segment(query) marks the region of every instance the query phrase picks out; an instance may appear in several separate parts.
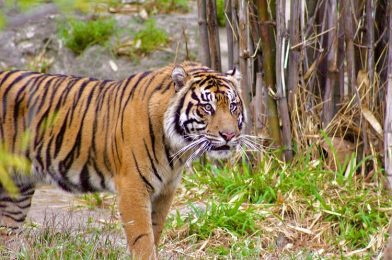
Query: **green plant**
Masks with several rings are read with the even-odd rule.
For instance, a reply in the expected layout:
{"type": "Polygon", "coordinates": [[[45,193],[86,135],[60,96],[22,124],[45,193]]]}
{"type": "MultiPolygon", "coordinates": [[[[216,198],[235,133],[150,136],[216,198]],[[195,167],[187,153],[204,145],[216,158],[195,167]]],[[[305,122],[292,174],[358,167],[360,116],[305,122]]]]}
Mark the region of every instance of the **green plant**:
{"type": "Polygon", "coordinates": [[[216,3],[217,15],[218,25],[221,26],[225,26],[226,23],[225,8],[224,0],[217,0],[216,3]]]}
{"type": "Polygon", "coordinates": [[[64,25],[59,25],[59,33],[65,44],[69,48],[76,54],[80,54],[88,47],[95,44],[103,45],[107,42],[110,37],[114,32],[115,28],[115,22],[113,19],[85,21],[71,19],[64,25]]]}
{"type": "Polygon", "coordinates": [[[148,0],[146,4],[147,8],[147,9],[151,10],[155,13],[162,13],[181,12],[188,12],[189,10],[189,5],[188,0],[148,0]]]}
{"type": "MultiPolygon", "coordinates": [[[[24,238],[24,242],[18,253],[10,258],[21,259],[129,259],[126,251],[126,247],[115,241],[119,239],[118,235],[122,233],[116,226],[104,227],[95,227],[92,222],[88,222],[78,228],[70,225],[72,224],[64,222],[55,222],[49,221],[44,223],[44,226],[39,229],[35,228],[27,228],[24,238]]],[[[3,253],[1,249],[0,247],[0,253],[3,253]]]]}
{"type": "Polygon", "coordinates": [[[145,23],[143,29],[136,33],[133,41],[134,45],[134,51],[140,53],[147,54],[165,45],[169,42],[169,38],[166,32],[161,29],[157,28],[155,19],[148,19],[145,23]]]}

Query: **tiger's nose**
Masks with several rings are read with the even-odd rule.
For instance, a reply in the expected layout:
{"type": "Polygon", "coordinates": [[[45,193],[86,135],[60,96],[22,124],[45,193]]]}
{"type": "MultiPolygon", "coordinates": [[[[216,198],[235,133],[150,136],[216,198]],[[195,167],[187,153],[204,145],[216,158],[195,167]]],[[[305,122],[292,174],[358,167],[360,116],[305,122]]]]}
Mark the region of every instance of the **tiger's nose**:
{"type": "Polygon", "coordinates": [[[234,133],[236,132],[219,132],[221,136],[222,136],[225,141],[229,141],[234,138],[236,134],[234,133]]]}

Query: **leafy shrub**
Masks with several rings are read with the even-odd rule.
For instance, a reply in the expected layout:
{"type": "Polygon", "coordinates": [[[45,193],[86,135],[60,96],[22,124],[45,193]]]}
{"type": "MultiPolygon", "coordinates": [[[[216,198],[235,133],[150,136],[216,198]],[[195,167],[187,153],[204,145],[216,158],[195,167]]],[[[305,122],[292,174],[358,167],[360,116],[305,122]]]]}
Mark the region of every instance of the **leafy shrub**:
{"type": "Polygon", "coordinates": [[[143,29],[136,33],[134,40],[134,45],[137,52],[145,54],[149,53],[156,49],[165,45],[169,42],[169,38],[166,32],[156,27],[156,22],[154,19],[150,19],[145,22],[145,25],[143,29]]]}
{"type": "Polygon", "coordinates": [[[76,20],[71,19],[65,25],[61,25],[59,30],[60,36],[64,41],[66,46],[71,49],[74,53],[79,54],[81,53],[88,47],[95,44],[104,45],[113,33],[115,29],[115,21],[111,19],[103,20],[84,21],[76,20]]]}

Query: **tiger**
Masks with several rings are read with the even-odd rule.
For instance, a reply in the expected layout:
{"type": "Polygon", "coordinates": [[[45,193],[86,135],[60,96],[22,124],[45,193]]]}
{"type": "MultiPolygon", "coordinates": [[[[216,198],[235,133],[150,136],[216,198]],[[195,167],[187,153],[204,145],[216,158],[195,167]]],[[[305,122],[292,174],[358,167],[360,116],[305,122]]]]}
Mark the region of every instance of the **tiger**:
{"type": "Polygon", "coordinates": [[[247,118],[240,86],[240,75],[235,69],[224,73],[215,71],[196,62],[184,62],[180,64],[172,64],[153,70],[136,73],[122,80],[99,80],[94,78],[23,71],[0,71],[0,146],[11,154],[22,156],[30,163],[26,171],[10,167],[8,172],[19,191],[16,197],[11,195],[4,184],[0,184],[0,226],[9,230],[19,230],[27,215],[36,186],[42,183],[51,183],[68,192],[79,193],[109,191],[117,194],[119,211],[130,254],[141,259],[156,259],[160,236],[176,190],[182,176],[184,166],[205,154],[213,158],[228,158],[243,145],[243,131],[247,118]],[[29,137],[27,144],[24,137],[27,132],[29,137]]]}

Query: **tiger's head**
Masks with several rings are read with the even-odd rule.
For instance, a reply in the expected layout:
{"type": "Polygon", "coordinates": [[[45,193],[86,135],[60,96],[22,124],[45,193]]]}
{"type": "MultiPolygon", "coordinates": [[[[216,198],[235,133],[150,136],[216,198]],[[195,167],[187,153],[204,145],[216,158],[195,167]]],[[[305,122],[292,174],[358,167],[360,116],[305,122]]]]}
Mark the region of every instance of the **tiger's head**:
{"type": "Polygon", "coordinates": [[[206,152],[212,157],[218,159],[228,157],[232,151],[237,150],[241,142],[241,135],[246,119],[246,113],[244,105],[240,95],[239,74],[234,70],[227,73],[219,73],[204,67],[197,69],[189,69],[187,73],[182,66],[175,66],[171,76],[175,86],[176,94],[172,99],[168,109],[165,114],[165,121],[164,123],[165,133],[169,140],[171,146],[177,149],[177,155],[180,155],[188,151],[192,151],[189,159],[192,160],[206,152]]]}

